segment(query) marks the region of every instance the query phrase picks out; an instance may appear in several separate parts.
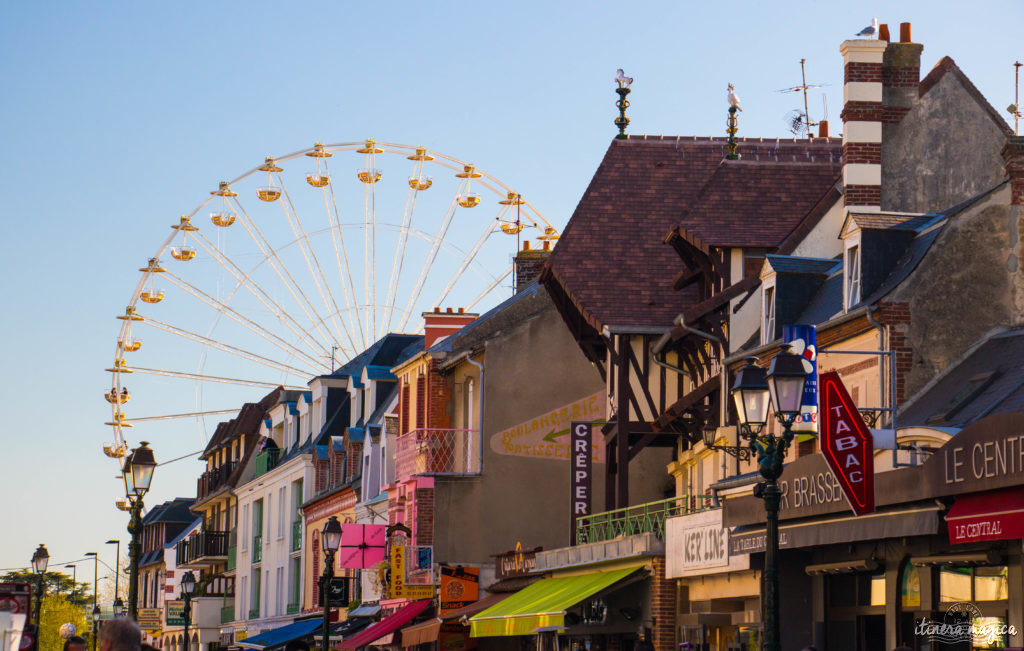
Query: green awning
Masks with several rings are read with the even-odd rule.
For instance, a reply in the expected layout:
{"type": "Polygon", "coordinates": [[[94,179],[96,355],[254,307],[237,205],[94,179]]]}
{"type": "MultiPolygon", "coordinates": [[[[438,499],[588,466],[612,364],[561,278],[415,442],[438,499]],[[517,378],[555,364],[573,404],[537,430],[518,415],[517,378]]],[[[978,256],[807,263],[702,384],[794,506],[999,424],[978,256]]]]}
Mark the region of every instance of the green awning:
{"type": "Polygon", "coordinates": [[[599,571],[578,575],[543,579],[514,594],[470,619],[470,636],[475,637],[529,635],[534,628],[550,626],[563,626],[565,613],[568,608],[601,591],[638,570],[643,565],[636,565],[626,568],[609,571],[599,571]]]}

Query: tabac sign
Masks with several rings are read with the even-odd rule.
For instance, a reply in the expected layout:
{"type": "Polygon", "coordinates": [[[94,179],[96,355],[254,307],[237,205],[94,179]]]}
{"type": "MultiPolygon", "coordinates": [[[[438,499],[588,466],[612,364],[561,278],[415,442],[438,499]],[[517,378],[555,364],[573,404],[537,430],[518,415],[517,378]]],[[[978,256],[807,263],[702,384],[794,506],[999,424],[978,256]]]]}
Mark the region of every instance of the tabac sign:
{"type": "Polygon", "coordinates": [[[873,438],[836,372],[829,372],[821,376],[819,385],[821,400],[821,443],[822,453],[854,512],[859,515],[875,512],[873,451],[873,438]]]}

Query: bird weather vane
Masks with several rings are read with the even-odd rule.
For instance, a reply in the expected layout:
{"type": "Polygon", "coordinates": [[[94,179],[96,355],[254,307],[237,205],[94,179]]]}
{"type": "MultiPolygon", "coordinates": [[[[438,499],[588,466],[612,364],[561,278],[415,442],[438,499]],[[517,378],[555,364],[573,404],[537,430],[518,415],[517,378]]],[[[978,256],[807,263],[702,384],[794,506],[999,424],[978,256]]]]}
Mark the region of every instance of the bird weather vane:
{"type": "Polygon", "coordinates": [[[727,99],[729,106],[729,116],[727,119],[727,131],[729,138],[727,145],[726,160],[737,160],[741,157],[737,152],[738,145],[735,139],[735,135],[738,130],[738,121],[735,113],[742,111],[739,98],[735,91],[733,84],[730,82],[727,86],[727,99]]]}
{"type": "Polygon", "coordinates": [[[626,96],[630,93],[630,87],[634,78],[625,76],[624,70],[620,68],[617,71],[615,79],[618,85],[615,92],[620,96],[615,105],[619,108],[619,115],[613,122],[619,130],[619,132],[615,139],[626,139],[625,131],[630,122],[629,118],[625,115],[626,110],[629,106],[626,96]]]}

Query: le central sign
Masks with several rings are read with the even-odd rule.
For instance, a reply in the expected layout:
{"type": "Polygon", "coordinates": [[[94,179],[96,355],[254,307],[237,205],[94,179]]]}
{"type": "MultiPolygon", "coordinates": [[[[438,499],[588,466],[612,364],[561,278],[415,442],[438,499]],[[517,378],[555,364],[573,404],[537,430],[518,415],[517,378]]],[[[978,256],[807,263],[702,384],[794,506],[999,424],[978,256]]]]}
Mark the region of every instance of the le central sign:
{"type": "Polygon", "coordinates": [[[836,372],[822,374],[819,384],[822,410],[821,416],[822,432],[821,446],[823,455],[854,512],[859,515],[875,512],[873,452],[873,438],[836,372]]]}

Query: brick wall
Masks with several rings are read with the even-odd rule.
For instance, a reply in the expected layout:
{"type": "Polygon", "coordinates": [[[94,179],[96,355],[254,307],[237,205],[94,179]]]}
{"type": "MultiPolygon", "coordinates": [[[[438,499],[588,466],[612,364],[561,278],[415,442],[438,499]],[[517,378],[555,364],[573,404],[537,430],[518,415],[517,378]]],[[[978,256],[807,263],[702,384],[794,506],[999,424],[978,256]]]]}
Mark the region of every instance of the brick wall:
{"type": "Polygon", "coordinates": [[[420,429],[426,427],[426,378],[422,375],[417,375],[416,380],[416,415],[415,428],[420,429]]]}
{"type": "Polygon", "coordinates": [[[1011,181],[1012,194],[1011,203],[1015,205],[1024,205],[1024,136],[1010,136],[1001,153],[1006,166],[1006,172],[1011,181]]]}
{"type": "Polygon", "coordinates": [[[907,340],[907,333],[910,323],[910,313],[909,304],[905,302],[881,302],[875,316],[876,320],[888,326],[889,343],[890,347],[895,353],[896,375],[896,402],[900,405],[906,398],[906,379],[912,369],[913,361],[913,350],[907,340]]]}
{"type": "Polygon", "coordinates": [[[415,519],[413,529],[415,544],[422,545],[432,545],[434,541],[433,537],[434,505],[434,488],[416,488],[415,493],[415,519]]]}
{"type": "Polygon", "coordinates": [[[653,561],[653,573],[651,579],[651,613],[654,620],[653,633],[653,644],[656,651],[676,651],[675,622],[677,609],[676,596],[676,581],[665,578],[665,557],[656,557],[653,561]]]}
{"type": "Polygon", "coordinates": [[[451,400],[451,387],[447,379],[439,372],[441,360],[431,360],[428,377],[429,395],[427,401],[427,427],[446,429],[450,427],[449,407],[451,400]]]}
{"type": "Polygon", "coordinates": [[[326,489],[328,482],[328,476],[329,462],[325,459],[316,459],[314,463],[315,479],[315,492],[320,492],[326,489]]]}
{"type": "Polygon", "coordinates": [[[347,461],[345,471],[345,477],[350,478],[354,477],[361,472],[362,454],[364,443],[356,441],[349,441],[347,444],[347,461]]]}
{"type": "Polygon", "coordinates": [[[407,381],[403,381],[402,391],[400,399],[401,404],[400,411],[399,433],[404,433],[410,430],[410,414],[409,410],[410,394],[410,388],[407,381]]]}

